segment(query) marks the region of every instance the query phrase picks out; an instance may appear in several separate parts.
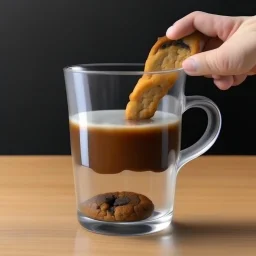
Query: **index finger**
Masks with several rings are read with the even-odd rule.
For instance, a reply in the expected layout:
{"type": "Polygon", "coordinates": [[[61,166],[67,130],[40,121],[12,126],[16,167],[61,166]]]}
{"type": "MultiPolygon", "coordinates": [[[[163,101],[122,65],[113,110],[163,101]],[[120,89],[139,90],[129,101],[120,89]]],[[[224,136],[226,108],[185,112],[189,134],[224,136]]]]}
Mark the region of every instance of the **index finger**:
{"type": "Polygon", "coordinates": [[[189,14],[181,19],[177,21],[167,30],[166,35],[169,39],[175,40],[179,39],[192,33],[197,30],[209,37],[219,37],[223,41],[227,40],[238,28],[245,19],[242,17],[231,17],[212,14],[207,13],[198,11],[189,14]]]}

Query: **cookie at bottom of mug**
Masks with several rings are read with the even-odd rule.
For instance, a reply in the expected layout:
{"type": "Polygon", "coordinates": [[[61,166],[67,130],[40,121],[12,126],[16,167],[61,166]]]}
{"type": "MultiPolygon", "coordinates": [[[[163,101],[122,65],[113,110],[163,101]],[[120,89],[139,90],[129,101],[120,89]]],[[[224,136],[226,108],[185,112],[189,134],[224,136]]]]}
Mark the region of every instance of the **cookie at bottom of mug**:
{"type": "Polygon", "coordinates": [[[122,191],[124,192],[111,192],[97,195],[89,199],[81,204],[79,209],[82,214],[88,217],[93,219],[102,221],[119,222],[124,222],[139,221],[144,220],[150,217],[154,210],[154,205],[152,201],[147,197],[141,194],[136,193],[132,192],[122,191]]]}

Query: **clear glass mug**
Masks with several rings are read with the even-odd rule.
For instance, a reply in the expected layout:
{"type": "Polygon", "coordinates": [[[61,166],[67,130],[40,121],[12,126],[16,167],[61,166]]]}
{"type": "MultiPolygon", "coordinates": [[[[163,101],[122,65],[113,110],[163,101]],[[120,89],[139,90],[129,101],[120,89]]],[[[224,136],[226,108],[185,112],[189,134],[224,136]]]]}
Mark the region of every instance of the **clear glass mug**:
{"type": "Polygon", "coordinates": [[[209,99],[202,96],[185,96],[184,91],[186,75],[183,69],[147,73],[143,72],[144,68],[143,64],[88,64],[66,67],[64,71],[69,115],[71,148],[76,196],[78,222],[88,230],[98,233],[112,235],[140,235],[153,233],[164,229],[170,225],[173,214],[176,179],[178,172],[183,165],[207,151],[215,143],[221,128],[221,114],[216,104],[209,99]],[[176,82],[166,95],[160,101],[156,112],[152,120],[136,121],[126,120],[124,115],[129,96],[137,82],[144,75],[164,76],[169,74],[176,75],[176,82]],[[202,108],[208,115],[208,125],[202,136],[194,145],[180,151],[182,113],[192,107],[202,108]],[[121,203],[116,199],[120,197],[125,197],[121,203]]]}

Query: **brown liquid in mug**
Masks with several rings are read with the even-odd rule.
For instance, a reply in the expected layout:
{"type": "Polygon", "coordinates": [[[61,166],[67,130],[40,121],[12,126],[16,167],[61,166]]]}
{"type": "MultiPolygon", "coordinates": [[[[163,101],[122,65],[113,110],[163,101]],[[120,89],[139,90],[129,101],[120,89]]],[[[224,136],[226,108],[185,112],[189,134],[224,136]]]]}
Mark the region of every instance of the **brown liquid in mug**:
{"type": "Polygon", "coordinates": [[[70,125],[71,147],[73,157],[76,164],[83,165],[92,169],[97,173],[106,174],[112,174],[122,172],[123,170],[138,171],[149,171],[160,172],[166,170],[170,164],[170,159],[176,159],[178,153],[180,140],[180,122],[177,116],[169,113],[160,112],[156,112],[155,116],[150,120],[131,122],[125,119],[124,110],[106,110],[102,111],[96,111],[80,113],[70,118],[70,125]]]}

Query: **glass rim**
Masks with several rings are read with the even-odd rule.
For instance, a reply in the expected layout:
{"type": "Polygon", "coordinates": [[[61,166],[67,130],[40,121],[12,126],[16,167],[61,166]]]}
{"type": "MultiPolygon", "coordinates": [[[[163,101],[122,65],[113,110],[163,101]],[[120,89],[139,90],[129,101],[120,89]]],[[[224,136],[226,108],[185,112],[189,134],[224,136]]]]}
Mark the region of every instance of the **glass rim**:
{"type": "Polygon", "coordinates": [[[64,72],[81,73],[87,74],[108,75],[143,75],[164,74],[169,73],[180,72],[184,70],[183,68],[177,68],[165,70],[153,71],[146,71],[148,72],[141,70],[142,71],[137,70],[133,71],[126,71],[125,69],[121,71],[117,70],[90,70],[86,70],[86,67],[112,67],[110,66],[117,67],[126,67],[124,66],[130,67],[134,67],[138,66],[144,67],[146,63],[89,63],[87,64],[79,64],[75,65],[67,66],[63,68],[64,72]]]}

